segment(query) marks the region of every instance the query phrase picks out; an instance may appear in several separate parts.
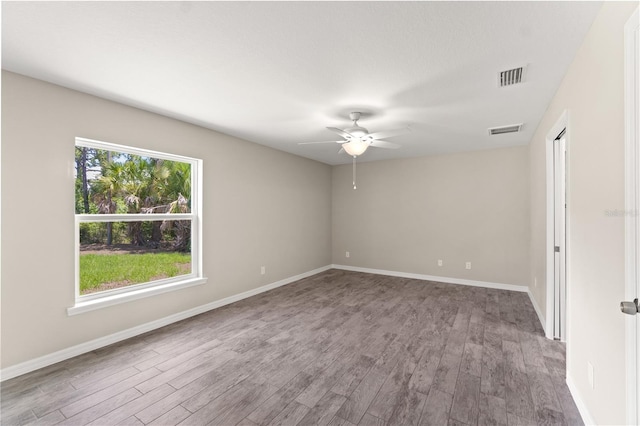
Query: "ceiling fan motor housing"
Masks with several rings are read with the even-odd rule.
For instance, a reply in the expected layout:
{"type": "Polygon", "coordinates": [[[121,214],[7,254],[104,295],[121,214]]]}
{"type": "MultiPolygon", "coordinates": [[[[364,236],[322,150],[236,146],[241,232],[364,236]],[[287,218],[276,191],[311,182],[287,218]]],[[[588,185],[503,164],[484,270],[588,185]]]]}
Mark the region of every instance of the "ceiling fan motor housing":
{"type": "Polygon", "coordinates": [[[366,128],[356,125],[355,126],[345,129],[345,132],[354,137],[362,137],[368,135],[369,132],[366,128]]]}
{"type": "Polygon", "coordinates": [[[369,134],[368,129],[365,128],[358,125],[357,121],[361,118],[361,112],[352,112],[348,115],[353,122],[353,126],[344,130],[348,134],[355,138],[361,138],[369,134]]]}

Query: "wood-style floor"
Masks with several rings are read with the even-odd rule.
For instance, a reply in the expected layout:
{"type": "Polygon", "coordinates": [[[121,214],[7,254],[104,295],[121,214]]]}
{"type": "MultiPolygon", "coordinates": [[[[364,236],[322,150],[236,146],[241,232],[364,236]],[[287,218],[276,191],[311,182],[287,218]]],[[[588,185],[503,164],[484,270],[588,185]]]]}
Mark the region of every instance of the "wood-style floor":
{"type": "Polygon", "coordinates": [[[565,355],[563,344],[544,339],[541,327],[527,294],[334,270],[312,277],[2,383],[2,425],[26,424],[165,425],[183,424],[202,425],[492,425],[583,424],[564,381],[565,355]]]}

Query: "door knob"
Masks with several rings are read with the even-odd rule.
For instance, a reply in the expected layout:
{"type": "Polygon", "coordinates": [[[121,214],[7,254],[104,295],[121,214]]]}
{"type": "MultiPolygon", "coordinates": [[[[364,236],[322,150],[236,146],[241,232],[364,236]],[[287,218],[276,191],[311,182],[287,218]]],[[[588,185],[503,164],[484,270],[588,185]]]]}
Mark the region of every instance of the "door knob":
{"type": "Polygon", "coordinates": [[[621,312],[630,315],[636,315],[639,311],[638,300],[637,298],[632,302],[624,301],[620,303],[620,306],[621,312]]]}

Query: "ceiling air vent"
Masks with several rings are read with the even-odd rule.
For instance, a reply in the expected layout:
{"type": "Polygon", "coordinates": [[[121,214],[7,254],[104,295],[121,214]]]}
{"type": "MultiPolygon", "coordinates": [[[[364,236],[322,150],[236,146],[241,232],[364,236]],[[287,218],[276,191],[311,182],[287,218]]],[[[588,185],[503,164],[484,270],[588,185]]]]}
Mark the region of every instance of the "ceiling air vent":
{"type": "Polygon", "coordinates": [[[499,127],[489,128],[488,130],[490,135],[496,135],[510,133],[515,133],[520,131],[522,127],[523,123],[519,124],[499,127]]]}
{"type": "Polygon", "coordinates": [[[498,80],[500,87],[504,87],[512,85],[521,83],[524,78],[525,67],[519,67],[512,69],[503,71],[499,73],[498,80]]]}

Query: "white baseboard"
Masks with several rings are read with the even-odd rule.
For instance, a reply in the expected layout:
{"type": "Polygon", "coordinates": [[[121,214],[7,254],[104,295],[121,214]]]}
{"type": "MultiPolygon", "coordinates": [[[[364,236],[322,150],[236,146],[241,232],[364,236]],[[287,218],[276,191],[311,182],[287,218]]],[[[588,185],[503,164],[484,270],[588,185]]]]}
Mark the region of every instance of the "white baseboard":
{"type": "Polygon", "coordinates": [[[527,289],[527,292],[541,324],[546,336],[546,320],[544,316],[542,314],[541,310],[534,297],[530,291],[531,290],[527,289]]]}
{"type": "Polygon", "coordinates": [[[440,282],[446,283],[489,288],[522,292],[528,292],[528,287],[524,286],[509,284],[497,283],[482,281],[444,277],[394,271],[383,270],[333,264],[331,268],[343,270],[368,273],[383,275],[406,278],[440,282]]]}
{"type": "Polygon", "coordinates": [[[331,269],[331,265],[322,267],[244,292],[159,319],[106,336],[83,343],[18,364],[0,370],[0,382],[22,375],[97,349],[165,326],[173,323],[247,298],[331,269]]]}
{"type": "Polygon", "coordinates": [[[579,411],[583,421],[587,425],[596,425],[596,423],[591,416],[588,410],[586,405],[580,395],[571,377],[567,373],[566,383],[577,407],[579,411]]]}

